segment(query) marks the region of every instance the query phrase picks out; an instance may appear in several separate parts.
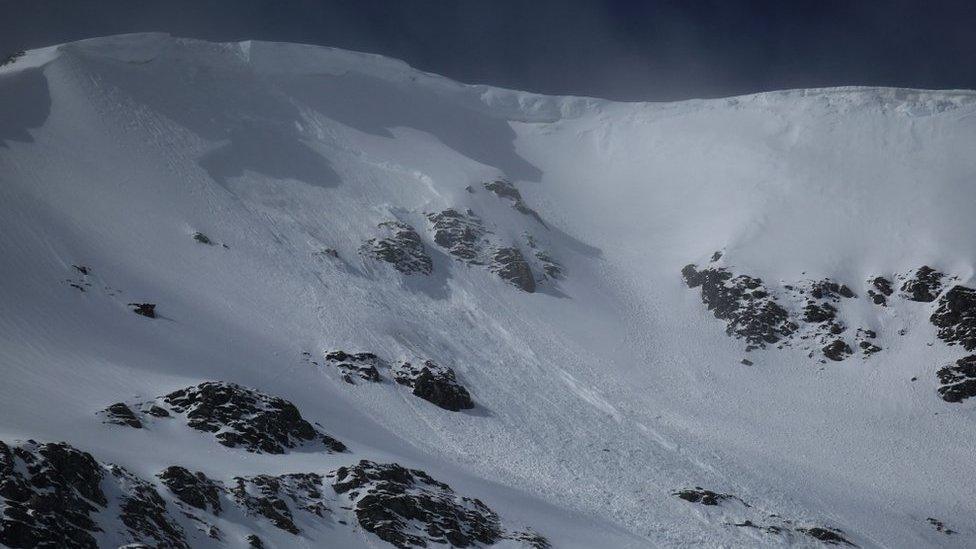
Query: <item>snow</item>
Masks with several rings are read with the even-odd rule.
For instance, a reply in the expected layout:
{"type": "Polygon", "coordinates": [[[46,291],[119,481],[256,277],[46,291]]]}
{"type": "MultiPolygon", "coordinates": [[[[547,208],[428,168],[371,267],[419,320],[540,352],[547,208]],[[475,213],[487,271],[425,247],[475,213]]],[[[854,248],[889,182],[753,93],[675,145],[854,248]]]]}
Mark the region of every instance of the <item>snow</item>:
{"type": "MultiPolygon", "coordinates": [[[[743,367],[744,343],[730,338],[678,275],[685,263],[704,263],[718,249],[735,269],[773,282],[832,277],[864,295],[869,276],[906,272],[926,263],[971,284],[976,253],[976,92],[853,88],[783,91],[726,99],[672,103],[616,103],[590,98],[552,97],[453,82],[388,58],[321,47],[258,42],[215,44],[152,33],[92,39],[31,52],[0,72],[0,439],[63,440],[146,478],[175,463],[222,480],[244,474],[326,471],[362,458],[422,469],[463,495],[479,498],[513,524],[529,525],[560,547],[763,546],[789,541],[724,524],[735,519],[677,499],[670,492],[695,485],[737,495],[757,509],[810,524],[839,527],[860,547],[965,546],[976,543],[975,403],[950,405],[937,398],[934,371],[963,352],[940,343],[927,319],[935,304],[904,302],[882,310],[859,302],[844,312],[878,332],[882,353],[823,366],[796,349],[755,351],[743,367]],[[353,453],[257,455],[217,446],[210,435],[171,428],[134,431],[101,424],[95,412],[114,402],[146,400],[204,380],[226,380],[286,398],[353,453]],[[450,208],[475,210],[500,238],[518,242],[528,230],[565,267],[566,278],[531,295],[442,253],[429,237],[425,214],[450,208]],[[388,361],[428,359],[453,368],[479,407],[469,412],[443,411],[392,383],[352,386],[301,361],[303,350],[319,356],[332,349],[373,352],[388,361]],[[431,277],[404,276],[357,253],[378,223],[395,219],[414,225],[434,257],[431,277]],[[482,188],[482,181],[510,177],[550,231],[482,188]],[[79,276],[72,265],[90,266],[92,287],[82,294],[62,281],[79,276]],[[132,315],[127,302],[157,302],[160,320],[132,315]],[[931,515],[961,533],[944,537],[924,522],[931,515]],[[196,230],[228,248],[194,242],[196,230]],[[325,247],[338,250],[339,261],[314,255],[325,247]]],[[[366,547],[379,542],[331,526],[322,534],[366,547]]]]}

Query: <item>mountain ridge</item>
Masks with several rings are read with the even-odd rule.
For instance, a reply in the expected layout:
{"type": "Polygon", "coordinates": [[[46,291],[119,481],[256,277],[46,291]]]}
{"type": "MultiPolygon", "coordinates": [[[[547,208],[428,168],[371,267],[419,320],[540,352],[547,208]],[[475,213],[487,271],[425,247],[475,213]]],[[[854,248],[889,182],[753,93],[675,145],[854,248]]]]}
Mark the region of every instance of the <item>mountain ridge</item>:
{"type": "MultiPolygon", "coordinates": [[[[975,93],[846,88],[655,104],[557,97],[455,83],[376,56],[262,42],[220,44],[143,34],[91,40],[29,53],[0,69],[0,224],[3,388],[0,439],[7,445],[66,442],[151,484],[191,538],[176,498],[155,476],[175,465],[230,487],[234,479],[293,473],[326,475],[364,460],[422,471],[463,497],[478,498],[506,525],[532,528],[555,546],[806,545],[832,541],[830,532],[862,547],[963,546],[972,541],[972,400],[952,404],[940,398],[941,372],[968,353],[939,339],[931,317],[953,286],[973,286],[972,185],[976,163],[966,152],[976,140],[975,93]],[[137,406],[206,382],[233,384],[290,402],[313,426],[349,447],[347,454],[294,450],[271,456],[224,445],[180,416],[156,419],[137,406]],[[835,362],[806,340],[754,350],[724,331],[754,321],[733,306],[758,289],[781,306],[802,335],[833,318],[853,353],[835,362]],[[452,412],[418,395],[413,367],[430,361],[427,396],[462,386],[475,407],[452,412]],[[945,275],[928,302],[902,297],[901,285],[925,264],[945,275]],[[733,290],[688,288],[681,270],[690,264],[744,284],[733,290]],[[807,292],[827,278],[858,297],[819,297],[807,315],[807,292]],[[129,407],[145,428],[101,422],[114,402],[129,407]],[[884,308],[871,300],[877,276],[893,282],[884,308]],[[864,357],[860,340],[882,349],[864,357]]],[[[192,545],[241,546],[252,532],[270,546],[290,546],[296,539],[262,517],[205,517],[226,534],[220,543],[199,536],[192,545]]],[[[318,524],[282,494],[309,539],[377,544],[360,519],[318,524]]],[[[101,545],[140,541],[137,532],[106,530],[101,545]]],[[[337,511],[342,495],[323,484],[324,505],[337,511]]],[[[411,473],[426,494],[438,501],[447,494],[411,473]]],[[[964,362],[945,374],[964,376],[964,362]]]]}

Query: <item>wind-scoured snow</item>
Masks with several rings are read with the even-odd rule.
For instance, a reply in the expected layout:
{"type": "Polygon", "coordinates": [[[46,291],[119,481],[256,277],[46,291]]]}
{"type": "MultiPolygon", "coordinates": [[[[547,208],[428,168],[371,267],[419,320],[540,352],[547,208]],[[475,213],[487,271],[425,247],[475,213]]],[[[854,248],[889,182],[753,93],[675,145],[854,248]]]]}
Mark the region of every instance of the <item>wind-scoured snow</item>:
{"type": "MultiPolygon", "coordinates": [[[[257,42],[216,44],[151,33],[93,39],[32,51],[0,69],[0,442],[64,442],[152,484],[188,533],[191,525],[157,475],[175,465],[231,487],[237,478],[299,473],[321,475],[326,519],[297,514],[298,536],[236,506],[215,520],[223,538],[193,537],[191,546],[245,547],[252,533],[269,546],[381,546],[385,543],[345,506],[357,497],[336,494],[327,475],[365,460],[421,471],[450,488],[436,496],[497,514],[498,547],[526,545],[515,533],[536,532],[556,547],[818,546],[834,534],[860,547],[968,547],[976,544],[976,398],[953,403],[940,398],[938,371],[973,353],[940,339],[931,317],[951,286],[976,286],[976,92],[857,88],[782,91],[735,98],[664,103],[617,103],[596,99],[547,96],[453,82],[384,57],[311,46],[257,42]],[[114,402],[135,406],[208,381],[233,384],[292,403],[314,430],[342,442],[346,452],[329,452],[314,444],[284,444],[279,455],[228,447],[179,418],[153,418],[140,428],[103,422],[114,402]],[[689,263],[761,279],[764,297],[782,306],[797,327],[794,335],[749,352],[681,275],[689,263]],[[823,359],[826,329],[801,320],[810,283],[826,279],[847,285],[857,297],[827,299],[854,353],[839,361],[823,359]],[[395,381],[393,366],[428,362],[450,370],[475,407],[451,411],[395,381]],[[459,255],[435,239],[437,214],[449,210],[479,220],[459,255]],[[346,380],[327,352],[372,353],[380,381],[346,380]],[[945,275],[934,302],[906,299],[900,287],[924,264],[945,275]],[[393,228],[409,227],[417,238],[389,253],[426,268],[406,271],[374,250],[393,228]],[[883,307],[871,301],[869,281],[883,275],[896,288],[883,307]],[[518,203],[485,187],[505,180],[519,191],[518,203]],[[143,303],[154,304],[155,319],[132,312],[143,303]],[[865,355],[856,347],[862,340],[881,349],[865,355]]],[[[107,529],[96,538],[105,547],[140,541],[124,531],[107,529]]],[[[469,224],[446,228],[457,240],[469,224]]]]}

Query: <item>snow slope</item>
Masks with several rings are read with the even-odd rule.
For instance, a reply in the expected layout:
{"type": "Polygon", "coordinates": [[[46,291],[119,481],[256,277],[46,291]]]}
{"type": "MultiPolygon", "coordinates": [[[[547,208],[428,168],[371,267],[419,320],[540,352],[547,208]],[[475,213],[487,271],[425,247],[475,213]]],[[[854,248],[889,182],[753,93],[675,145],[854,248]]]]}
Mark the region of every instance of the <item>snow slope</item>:
{"type": "MultiPolygon", "coordinates": [[[[938,304],[898,300],[881,309],[865,298],[868,279],[930,265],[972,287],[976,254],[976,92],[856,88],[782,91],[720,100],[628,104],[459,84],[382,57],[312,46],[256,42],[222,44],[142,34],[93,39],[29,52],[0,73],[0,440],[63,441],[146,478],[175,463],[222,480],[259,473],[320,472],[366,458],[418,468],[496,510],[506,524],[531,526],[557,547],[816,546],[819,542],[795,528],[832,527],[861,547],[963,547],[976,545],[976,399],[949,404],[938,397],[936,370],[966,353],[937,339],[928,317],[938,304]],[[852,340],[856,326],[876,331],[882,352],[824,363],[797,345],[746,352],[680,277],[686,263],[706,264],[717,249],[725,266],[775,285],[827,277],[849,285],[858,296],[841,307],[852,340]],[[230,381],[285,398],[350,448],[350,453],[256,454],[217,445],[209,435],[175,428],[133,429],[103,424],[96,412],[115,402],[145,400],[207,380],[230,381]],[[473,210],[498,242],[534,254],[525,234],[563,266],[563,277],[544,279],[534,258],[538,289],[526,294],[481,266],[458,262],[433,240],[426,215],[446,209],[473,210]],[[453,368],[477,405],[467,412],[444,411],[392,382],[346,384],[337,370],[308,364],[333,349],[373,352],[389,362],[430,359],[453,368]],[[395,220],[415,227],[433,261],[431,275],[404,274],[360,252],[382,222],[395,220]],[[697,506],[671,494],[695,486],[735,495],[750,505],[697,506]],[[542,221],[518,211],[482,184],[502,177],[511,181],[542,221]],[[793,522],[783,534],[729,525],[773,514],[793,522]],[[129,302],[157,303],[156,320],[131,314],[129,302]],[[950,536],[935,530],[926,518],[937,517],[957,532],[950,536]],[[203,233],[219,245],[198,244],[193,233],[203,233]],[[89,282],[83,293],[64,281],[89,282]],[[71,265],[91,268],[84,278],[71,265]]],[[[256,519],[225,521],[229,547],[254,530],[271,546],[381,546],[375,535],[334,523],[295,537],[256,519]]],[[[106,532],[104,545],[127,542],[106,532]]]]}

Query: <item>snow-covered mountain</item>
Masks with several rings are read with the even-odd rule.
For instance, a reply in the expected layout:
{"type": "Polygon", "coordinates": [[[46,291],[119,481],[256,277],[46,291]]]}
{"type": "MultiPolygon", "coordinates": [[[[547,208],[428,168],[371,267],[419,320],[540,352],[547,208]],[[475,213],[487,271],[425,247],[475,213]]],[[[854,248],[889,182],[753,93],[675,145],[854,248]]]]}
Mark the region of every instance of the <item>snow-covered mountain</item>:
{"type": "Polygon", "coordinates": [[[221,44],[142,34],[87,40],[13,56],[0,75],[0,545],[27,546],[291,547],[472,546],[522,547],[754,547],[758,546],[969,547],[976,545],[976,303],[976,93],[860,88],[785,91],[709,101],[630,103],[540,95],[453,82],[387,58],[320,47],[256,42],[221,44]]]}

